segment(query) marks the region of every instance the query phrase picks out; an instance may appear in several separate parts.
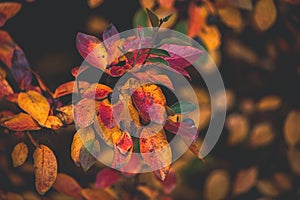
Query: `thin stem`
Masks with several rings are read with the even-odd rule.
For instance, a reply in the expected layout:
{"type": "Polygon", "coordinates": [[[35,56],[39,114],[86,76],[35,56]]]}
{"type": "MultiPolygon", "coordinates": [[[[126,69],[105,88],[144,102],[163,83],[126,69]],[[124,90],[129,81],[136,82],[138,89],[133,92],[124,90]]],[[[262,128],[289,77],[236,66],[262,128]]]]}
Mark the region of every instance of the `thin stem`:
{"type": "Polygon", "coordinates": [[[39,148],[39,145],[36,141],[32,136],[30,133],[30,132],[27,131],[26,134],[33,145],[37,148],[39,148]]]}

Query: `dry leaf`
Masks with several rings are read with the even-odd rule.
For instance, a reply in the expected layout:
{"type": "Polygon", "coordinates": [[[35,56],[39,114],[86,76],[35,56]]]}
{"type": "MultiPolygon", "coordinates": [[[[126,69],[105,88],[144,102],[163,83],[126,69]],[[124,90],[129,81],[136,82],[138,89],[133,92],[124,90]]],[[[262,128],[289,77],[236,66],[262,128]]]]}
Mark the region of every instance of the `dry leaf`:
{"type": "Polygon", "coordinates": [[[205,24],[206,17],[208,13],[208,12],[205,6],[197,6],[195,2],[191,2],[189,5],[188,11],[189,15],[188,28],[188,36],[190,37],[194,37],[198,34],[201,29],[205,24]]]}
{"type": "Polygon", "coordinates": [[[67,95],[74,93],[72,92],[78,93],[78,88],[81,92],[81,90],[85,90],[89,85],[89,83],[84,81],[72,81],[64,83],[57,87],[54,93],[54,98],[58,98],[67,95]]]}
{"type": "Polygon", "coordinates": [[[87,1],[89,8],[91,8],[92,9],[97,7],[101,5],[104,1],[105,0],[87,0],[87,1]]]}
{"type": "Polygon", "coordinates": [[[273,180],[275,184],[275,185],[278,189],[282,191],[286,191],[290,190],[293,186],[293,184],[290,175],[289,177],[286,173],[280,172],[276,172],[273,176],[273,180]]]}
{"type": "Polygon", "coordinates": [[[57,108],[57,112],[58,110],[57,116],[63,123],[68,125],[73,123],[74,122],[73,109],[74,109],[72,104],[64,106],[63,107],[57,108]]]}
{"type": "Polygon", "coordinates": [[[35,171],[35,181],[36,189],[40,195],[42,195],[50,189],[54,183],[56,179],[57,175],[57,162],[56,157],[50,148],[44,145],[39,145],[41,146],[37,147],[33,154],[34,163],[35,171]]]}
{"type": "Polygon", "coordinates": [[[259,192],[266,196],[270,197],[274,197],[278,196],[279,193],[277,189],[274,185],[272,181],[268,180],[259,180],[257,184],[257,188],[259,192]]]}
{"type": "Polygon", "coordinates": [[[198,32],[198,35],[202,40],[207,47],[209,51],[213,51],[219,48],[221,44],[221,35],[217,27],[212,25],[213,26],[206,26],[202,28],[200,32],[198,32]]]}
{"type": "Polygon", "coordinates": [[[171,10],[170,9],[174,8],[174,6],[175,0],[158,0],[158,2],[159,6],[163,8],[167,9],[171,10]]]}
{"type": "Polygon", "coordinates": [[[233,190],[233,194],[235,195],[239,195],[244,193],[248,191],[254,186],[256,185],[257,178],[258,174],[258,171],[256,167],[250,167],[252,168],[244,169],[239,171],[234,182],[233,190]]]}
{"type": "Polygon", "coordinates": [[[226,171],[222,170],[215,170],[207,177],[204,188],[204,196],[206,200],[217,200],[226,199],[227,196],[230,188],[230,179],[229,175],[226,171]]]}
{"type": "Polygon", "coordinates": [[[9,67],[13,66],[12,65],[12,60],[14,52],[16,45],[11,37],[6,31],[0,30],[0,59],[3,63],[9,67]]]}
{"type": "Polygon", "coordinates": [[[20,108],[21,108],[35,119],[40,125],[44,125],[48,117],[50,109],[50,106],[46,98],[39,93],[35,91],[31,90],[28,91],[19,93],[18,98],[18,104],[20,108]]]}
{"type": "Polygon", "coordinates": [[[106,190],[100,189],[92,189],[86,188],[81,191],[82,196],[87,200],[113,200],[113,199],[110,195],[110,194],[105,191],[106,190]]]}
{"type": "Polygon", "coordinates": [[[76,124],[79,128],[84,128],[89,126],[94,122],[95,114],[95,100],[84,98],[83,97],[74,107],[74,120],[76,124]]]}
{"type": "Polygon", "coordinates": [[[230,0],[230,3],[235,6],[240,8],[248,10],[252,10],[253,9],[252,0],[230,0]]]}
{"type": "Polygon", "coordinates": [[[260,123],[255,126],[251,132],[251,134],[249,140],[249,144],[253,147],[255,148],[263,146],[268,144],[272,142],[274,138],[274,135],[271,124],[267,123],[260,123]]]}
{"type": "Polygon", "coordinates": [[[245,116],[238,114],[232,114],[228,116],[226,120],[226,126],[229,131],[228,141],[227,139],[228,146],[229,145],[235,145],[239,144],[245,140],[248,134],[249,128],[249,124],[248,120],[245,116]]]}
{"type": "Polygon", "coordinates": [[[92,84],[82,93],[82,97],[84,98],[100,100],[105,98],[109,95],[108,94],[112,92],[112,89],[110,87],[103,84],[97,83],[93,84],[92,84]]]}
{"type": "Polygon", "coordinates": [[[96,177],[95,186],[98,188],[103,189],[109,187],[114,184],[118,181],[120,177],[118,171],[115,170],[110,168],[104,168],[97,173],[96,177]]]}
{"type": "Polygon", "coordinates": [[[278,109],[281,105],[282,101],[281,101],[280,97],[276,96],[266,96],[262,98],[256,105],[256,106],[259,111],[266,111],[278,109]]]}
{"type": "Polygon", "coordinates": [[[297,145],[300,141],[300,125],[299,127],[300,121],[300,112],[295,110],[292,110],[287,116],[285,121],[284,128],[284,137],[287,144],[291,147],[293,147],[297,145]]]}
{"type": "Polygon", "coordinates": [[[34,121],[30,115],[24,113],[20,113],[16,115],[13,115],[15,116],[9,118],[9,119],[4,121],[1,125],[11,130],[18,131],[23,131],[38,130],[42,128],[34,121]]]}
{"type": "Polygon", "coordinates": [[[277,15],[277,11],[273,0],[258,0],[255,5],[254,12],[254,20],[259,30],[264,31],[268,30],[274,24],[276,20],[277,15]]]}
{"type": "Polygon", "coordinates": [[[1,3],[0,4],[0,27],[2,27],[6,22],[6,21],[14,16],[18,13],[22,6],[22,4],[15,2],[3,2],[1,3]]]}
{"type": "Polygon", "coordinates": [[[14,148],[11,155],[13,164],[14,167],[18,167],[22,165],[26,161],[28,154],[28,149],[27,145],[23,142],[21,142],[17,144],[14,148]]]}
{"type": "Polygon", "coordinates": [[[170,168],[170,165],[172,161],[172,154],[171,149],[167,140],[166,137],[165,133],[163,129],[155,133],[156,130],[155,130],[151,128],[144,128],[141,133],[140,140],[140,151],[143,158],[149,167],[153,170],[155,174],[160,180],[164,180],[166,177],[170,168]]]}
{"type": "Polygon", "coordinates": [[[298,175],[300,175],[300,158],[299,160],[300,154],[300,150],[294,148],[290,148],[287,152],[287,158],[289,162],[290,168],[291,166],[292,171],[298,175]]]}
{"type": "Polygon", "coordinates": [[[63,173],[58,173],[55,181],[53,187],[55,189],[59,192],[71,197],[73,197],[77,199],[81,199],[82,198],[81,193],[82,188],[81,187],[75,179],[68,175],[63,173]]]}
{"type": "Polygon", "coordinates": [[[62,122],[58,117],[54,116],[48,116],[47,120],[44,125],[44,127],[55,130],[58,130],[62,125],[63,127],[63,124],[62,122]]]}
{"type": "Polygon", "coordinates": [[[243,27],[243,22],[240,10],[235,7],[231,6],[226,6],[228,7],[218,9],[218,11],[221,21],[227,26],[236,30],[240,31],[243,27]]]}
{"type": "Polygon", "coordinates": [[[90,127],[86,127],[88,128],[84,128],[80,129],[74,134],[73,139],[71,146],[71,157],[74,162],[77,166],[80,166],[80,151],[84,144],[85,143],[89,141],[91,141],[95,139],[95,135],[93,129],[90,127]]]}

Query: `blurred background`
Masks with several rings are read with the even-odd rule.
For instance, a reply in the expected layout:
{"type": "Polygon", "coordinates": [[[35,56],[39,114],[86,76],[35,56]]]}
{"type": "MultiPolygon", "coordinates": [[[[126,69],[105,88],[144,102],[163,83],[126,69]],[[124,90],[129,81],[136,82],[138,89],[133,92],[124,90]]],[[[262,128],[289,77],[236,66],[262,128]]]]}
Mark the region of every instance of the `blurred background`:
{"type": "MultiPolygon", "coordinates": [[[[52,90],[61,84],[72,79],[71,69],[81,64],[82,59],[76,48],[75,41],[77,32],[84,32],[101,38],[102,31],[112,22],[120,32],[133,28],[138,24],[145,26],[149,23],[145,17],[145,7],[151,8],[161,17],[173,12],[173,19],[165,26],[184,33],[194,38],[204,46],[218,66],[226,87],[228,109],[225,127],[217,144],[204,163],[188,152],[172,166],[177,177],[176,187],[168,196],[174,199],[299,199],[300,189],[300,151],[299,147],[300,135],[300,54],[300,10],[299,1],[283,0],[247,0],[243,1],[233,0],[206,1],[186,0],[166,1],[160,0],[105,0],[101,1],[85,0],[38,0],[29,2],[21,1],[23,6],[20,12],[6,23],[3,29],[9,32],[14,40],[23,49],[32,68],[38,72],[52,90]]],[[[46,141],[57,153],[60,172],[68,173],[84,186],[94,182],[99,166],[85,172],[75,166],[70,157],[70,150],[65,147],[70,146],[74,129],[71,127],[51,137],[46,141]]],[[[0,188],[6,191],[23,192],[34,191],[34,179],[30,160],[20,169],[0,170],[0,188]]],[[[200,133],[204,134],[210,117],[210,103],[205,86],[198,76],[192,74],[193,78],[192,84],[196,87],[201,111],[200,133]]],[[[1,136],[0,147],[2,167],[11,162],[8,156],[17,140],[15,136],[1,136]]],[[[148,190],[156,192],[156,185],[147,173],[139,177],[148,190]]],[[[51,199],[67,199],[67,196],[61,196],[52,190],[47,197],[51,199]]],[[[146,195],[140,198],[159,199],[142,190],[146,195]]],[[[203,67],[209,68],[204,62],[203,67]]]]}

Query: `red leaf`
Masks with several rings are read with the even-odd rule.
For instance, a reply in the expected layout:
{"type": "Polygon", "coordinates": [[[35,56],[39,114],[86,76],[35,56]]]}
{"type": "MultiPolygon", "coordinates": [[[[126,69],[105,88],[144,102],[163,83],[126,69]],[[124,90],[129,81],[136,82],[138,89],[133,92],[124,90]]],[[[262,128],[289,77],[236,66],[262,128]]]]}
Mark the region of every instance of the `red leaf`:
{"type": "MultiPolygon", "coordinates": [[[[119,138],[115,143],[113,140],[114,146],[114,157],[112,165],[112,167],[117,168],[119,168],[123,166],[128,163],[131,157],[133,148],[133,144],[131,136],[126,132],[121,132],[121,136],[119,138]]],[[[112,137],[113,138],[115,134],[113,134],[112,137]]]]}
{"type": "Polygon", "coordinates": [[[106,169],[103,169],[97,173],[96,178],[95,186],[98,188],[103,189],[107,187],[109,187],[114,184],[118,181],[120,177],[117,171],[113,169],[109,168],[104,168],[106,169]]]}
{"type": "Polygon", "coordinates": [[[11,63],[15,47],[16,47],[16,45],[8,33],[5,31],[0,30],[0,60],[6,65],[10,68],[11,68],[11,63]]]}
{"type": "Polygon", "coordinates": [[[75,81],[72,81],[64,83],[57,87],[55,91],[53,96],[54,98],[58,98],[67,95],[72,94],[74,92],[79,92],[77,91],[78,87],[80,89],[78,90],[85,89],[89,86],[89,83],[84,81],[79,81],[78,83],[75,81]]]}
{"type": "Polygon", "coordinates": [[[62,173],[58,173],[55,181],[53,187],[55,189],[59,192],[71,197],[73,197],[77,199],[81,199],[81,192],[82,188],[74,178],[66,174],[62,173]]]}
{"type": "Polygon", "coordinates": [[[166,101],[165,97],[161,90],[157,85],[153,84],[145,84],[137,89],[133,92],[132,97],[134,103],[139,113],[141,118],[145,123],[149,123],[151,119],[155,123],[161,124],[164,122],[166,115],[165,111],[166,101]]]}
{"type": "Polygon", "coordinates": [[[87,65],[83,65],[85,66],[80,66],[76,67],[71,70],[71,74],[75,77],[76,77],[89,68],[89,66],[87,65]]]}
{"type": "Polygon", "coordinates": [[[193,47],[189,46],[183,46],[172,44],[163,44],[160,48],[165,50],[169,53],[171,57],[166,57],[165,60],[169,63],[171,68],[175,69],[176,71],[181,70],[191,65],[204,53],[203,51],[193,47]]]}
{"type": "Polygon", "coordinates": [[[126,64],[122,66],[112,66],[108,69],[106,70],[106,74],[107,73],[113,77],[119,77],[121,76],[132,69],[132,66],[130,64],[126,64]]]}
{"type": "Polygon", "coordinates": [[[12,95],[14,92],[10,85],[9,84],[5,79],[0,76],[0,98],[5,96],[12,95]]]}
{"type": "Polygon", "coordinates": [[[175,188],[176,187],[177,179],[175,173],[174,174],[173,170],[170,170],[166,177],[167,178],[163,181],[162,181],[159,179],[157,180],[161,181],[163,188],[163,189],[165,192],[167,194],[171,193],[175,188]]]}
{"type": "Polygon", "coordinates": [[[1,27],[5,24],[7,20],[11,18],[17,14],[21,8],[22,5],[20,3],[10,2],[3,2],[5,3],[0,3],[0,27],[1,27]]]}
{"type": "Polygon", "coordinates": [[[198,131],[196,126],[195,128],[195,125],[184,122],[174,122],[169,120],[164,124],[164,128],[168,131],[174,134],[178,134],[177,133],[180,127],[180,136],[183,140],[188,141],[196,140],[198,137],[198,131]]]}
{"type": "Polygon", "coordinates": [[[147,164],[154,172],[157,177],[161,180],[165,180],[166,176],[167,175],[170,168],[170,165],[172,161],[172,154],[171,149],[167,140],[164,132],[162,128],[159,132],[155,133],[153,129],[144,128],[142,132],[141,131],[140,144],[140,151],[142,154],[142,156],[147,164]]]}
{"type": "Polygon", "coordinates": [[[104,46],[100,41],[98,38],[82,33],[78,33],[76,39],[76,45],[78,50],[80,54],[89,64],[102,70],[106,70],[105,69],[107,65],[107,52],[104,46]]]}
{"type": "Polygon", "coordinates": [[[103,84],[96,83],[91,85],[82,93],[82,97],[86,98],[99,100],[102,99],[106,98],[111,91],[112,93],[112,89],[109,87],[103,84]]]}
{"type": "Polygon", "coordinates": [[[128,177],[133,176],[141,171],[142,167],[142,163],[141,158],[139,154],[132,154],[132,155],[128,163],[127,163],[121,167],[120,168],[121,173],[126,176],[128,177]]]}

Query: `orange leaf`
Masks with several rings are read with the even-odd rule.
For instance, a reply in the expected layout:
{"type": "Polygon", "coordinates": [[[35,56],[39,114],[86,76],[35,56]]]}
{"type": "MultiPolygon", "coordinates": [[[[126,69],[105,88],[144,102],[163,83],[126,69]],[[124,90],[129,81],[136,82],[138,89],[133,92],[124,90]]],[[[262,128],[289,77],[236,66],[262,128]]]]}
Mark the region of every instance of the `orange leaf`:
{"type": "Polygon", "coordinates": [[[228,195],[230,188],[230,178],[228,173],[224,170],[215,170],[207,177],[204,188],[204,195],[205,199],[209,200],[222,199],[226,199],[227,194],[228,195]]]}
{"type": "Polygon", "coordinates": [[[188,9],[189,16],[188,31],[188,35],[189,37],[193,37],[197,35],[197,34],[205,24],[205,21],[207,13],[205,6],[197,6],[196,3],[192,2],[191,2],[188,9]]]}
{"type": "Polygon", "coordinates": [[[5,79],[0,76],[0,98],[4,96],[12,95],[14,92],[10,85],[9,84],[5,79]]]}
{"type": "Polygon", "coordinates": [[[74,120],[73,111],[73,105],[71,104],[69,105],[67,105],[56,109],[58,113],[57,112],[57,116],[63,123],[69,125],[67,124],[72,124],[74,120]]]}
{"type": "Polygon", "coordinates": [[[23,142],[21,142],[17,144],[14,148],[11,155],[13,164],[14,167],[18,167],[22,165],[26,161],[28,154],[28,149],[27,145],[23,142]]]}
{"type": "Polygon", "coordinates": [[[167,9],[169,9],[169,10],[173,8],[174,6],[175,0],[158,0],[158,3],[160,7],[167,9]]]}
{"type": "Polygon", "coordinates": [[[5,3],[0,3],[0,27],[2,27],[6,22],[9,19],[16,15],[16,13],[18,13],[21,8],[22,5],[20,3],[10,2],[3,2],[5,3]]]}
{"type": "Polygon", "coordinates": [[[79,87],[79,90],[84,89],[86,89],[89,85],[89,83],[84,81],[80,81],[76,83],[76,81],[72,81],[64,83],[57,87],[54,93],[54,98],[58,98],[66,95],[73,94],[71,93],[76,92],[77,94],[78,90],[77,90],[79,87]]]}
{"type": "Polygon", "coordinates": [[[23,131],[38,130],[42,128],[34,121],[30,115],[24,113],[20,113],[3,122],[2,125],[3,126],[11,130],[18,131],[23,131]]]}
{"type": "Polygon", "coordinates": [[[91,99],[83,98],[74,106],[74,118],[76,125],[80,128],[84,128],[89,126],[94,122],[95,114],[95,101],[91,99]]]}
{"type": "Polygon", "coordinates": [[[86,188],[81,191],[82,196],[87,200],[113,200],[113,199],[110,194],[105,191],[106,190],[100,189],[92,189],[86,188]]]}
{"type": "Polygon", "coordinates": [[[87,0],[89,8],[95,8],[101,5],[104,1],[105,0],[87,0]]]}
{"type": "Polygon", "coordinates": [[[134,104],[139,112],[140,116],[144,123],[149,123],[151,120],[156,123],[161,124],[165,121],[166,115],[166,109],[165,111],[166,104],[166,100],[164,95],[161,90],[157,85],[153,84],[145,84],[137,89],[133,92],[132,97],[134,104]]]}
{"type": "Polygon", "coordinates": [[[40,125],[44,125],[48,117],[50,109],[50,106],[46,98],[39,93],[35,91],[31,90],[28,91],[19,93],[18,99],[18,103],[19,107],[32,116],[40,125]]]}
{"type": "Polygon", "coordinates": [[[50,148],[44,145],[39,145],[41,146],[37,147],[33,154],[34,163],[35,171],[35,181],[36,189],[40,195],[42,195],[50,189],[54,183],[56,179],[57,175],[57,164],[56,157],[50,148]]]}
{"type": "Polygon", "coordinates": [[[92,84],[82,93],[82,97],[85,98],[100,100],[101,99],[106,98],[109,93],[113,91],[112,90],[110,87],[103,84],[95,83],[96,84],[92,84]]]}
{"type": "Polygon", "coordinates": [[[234,186],[233,193],[235,195],[239,195],[248,191],[255,185],[257,181],[258,171],[256,167],[250,167],[252,168],[242,170],[238,172],[237,176],[234,182],[234,186]]]}
{"type": "Polygon", "coordinates": [[[58,173],[55,181],[53,187],[55,189],[59,192],[71,197],[73,197],[77,199],[81,199],[82,198],[81,193],[82,188],[81,187],[75,179],[68,175],[63,173],[58,173]]]}
{"type": "Polygon", "coordinates": [[[104,71],[106,69],[107,63],[107,54],[106,50],[104,46],[99,40],[98,38],[82,33],[78,33],[76,39],[76,45],[79,52],[82,57],[90,64],[104,71]]]}
{"type": "Polygon", "coordinates": [[[63,123],[62,122],[58,117],[54,116],[48,116],[47,120],[43,126],[50,129],[57,130],[62,126],[63,126],[63,123]]]}
{"type": "Polygon", "coordinates": [[[170,165],[172,161],[172,154],[171,149],[166,138],[166,137],[165,133],[163,129],[155,133],[154,130],[152,130],[148,128],[144,128],[141,133],[140,142],[140,151],[142,154],[142,156],[145,161],[149,167],[153,170],[156,175],[160,180],[164,180],[166,177],[170,168],[170,165]]]}
{"type": "Polygon", "coordinates": [[[14,50],[16,46],[16,45],[9,34],[6,31],[0,30],[0,60],[6,65],[10,68],[12,64],[12,61],[14,50]]]}
{"type": "Polygon", "coordinates": [[[84,128],[80,129],[74,134],[73,139],[71,146],[71,155],[72,159],[77,166],[80,166],[80,151],[84,144],[88,141],[94,140],[95,139],[95,135],[93,129],[90,127],[86,127],[88,128],[84,128]]]}
{"type": "Polygon", "coordinates": [[[277,11],[273,0],[258,0],[255,5],[254,10],[254,20],[259,30],[264,31],[268,30],[269,28],[273,26],[276,20],[277,16],[277,11]]]}
{"type": "Polygon", "coordinates": [[[131,136],[126,132],[123,132],[122,130],[121,134],[115,132],[111,135],[114,145],[114,156],[113,160],[112,167],[117,168],[119,168],[123,166],[128,163],[131,157],[133,148],[133,144],[131,136]]]}

